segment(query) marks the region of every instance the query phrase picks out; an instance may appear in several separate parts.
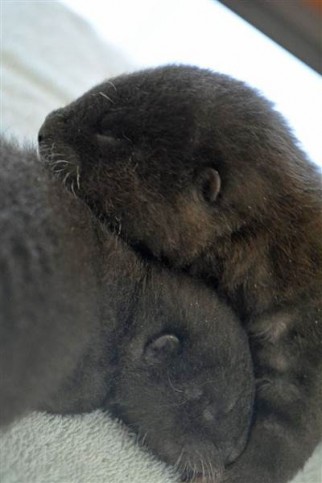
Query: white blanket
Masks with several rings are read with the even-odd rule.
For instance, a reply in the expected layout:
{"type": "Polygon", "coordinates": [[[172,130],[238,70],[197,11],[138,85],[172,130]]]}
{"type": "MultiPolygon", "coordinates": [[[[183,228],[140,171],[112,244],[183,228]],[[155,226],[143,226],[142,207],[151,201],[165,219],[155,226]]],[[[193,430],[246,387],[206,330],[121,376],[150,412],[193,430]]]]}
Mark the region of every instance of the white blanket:
{"type": "MultiPolygon", "coordinates": [[[[90,414],[73,416],[55,416],[42,413],[33,413],[15,424],[0,436],[0,483],[172,483],[179,481],[171,470],[137,445],[135,439],[122,424],[114,421],[101,411],[96,411],[90,414]]],[[[306,465],[305,472],[301,472],[291,483],[322,483],[322,444],[306,465]]]]}
{"type": "Polygon", "coordinates": [[[122,424],[110,418],[104,412],[96,411],[90,414],[73,416],[55,416],[42,413],[34,413],[15,424],[0,436],[0,483],[172,483],[177,481],[170,469],[151,455],[139,447],[135,439],[122,424]]]}
{"type": "MultiPolygon", "coordinates": [[[[2,5],[2,28],[1,64],[2,69],[1,116],[1,131],[36,141],[37,132],[46,115],[52,110],[67,103],[90,87],[108,77],[134,69],[123,55],[114,48],[102,43],[88,25],[57,2],[33,1],[21,2],[6,0],[2,5]]],[[[168,483],[176,481],[169,468],[141,449],[123,426],[110,418],[107,414],[98,411],[87,415],[64,417],[34,413],[18,422],[0,436],[0,483],[168,483]]],[[[301,473],[293,483],[322,483],[322,445],[307,466],[305,473],[301,473]]]]}

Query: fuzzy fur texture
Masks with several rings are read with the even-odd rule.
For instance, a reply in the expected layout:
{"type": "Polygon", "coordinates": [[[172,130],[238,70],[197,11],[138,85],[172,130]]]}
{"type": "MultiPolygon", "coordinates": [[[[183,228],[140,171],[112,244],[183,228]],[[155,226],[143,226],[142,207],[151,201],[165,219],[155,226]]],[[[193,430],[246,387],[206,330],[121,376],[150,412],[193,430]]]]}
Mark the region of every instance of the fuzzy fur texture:
{"type": "Polygon", "coordinates": [[[2,235],[0,257],[0,421],[2,425],[35,408],[63,414],[88,411],[98,407],[107,408],[136,431],[150,449],[167,462],[175,465],[186,479],[204,472],[210,477],[222,474],[225,465],[237,458],[245,446],[253,411],[254,383],[253,368],[246,335],[232,311],[212,295],[210,290],[184,276],[172,274],[151,264],[145,264],[122,241],[105,230],[82,201],[78,200],[58,182],[52,179],[32,149],[22,149],[1,138],[1,170],[0,183],[1,203],[0,222],[2,235]]]}
{"type": "Polygon", "coordinates": [[[213,287],[237,311],[249,333],[257,380],[256,419],[246,451],[226,475],[228,483],[284,483],[301,468],[322,436],[322,203],[321,172],[304,155],[283,119],[261,95],[243,83],[222,75],[193,67],[169,66],[118,77],[96,87],[68,106],[49,115],[40,132],[40,147],[43,157],[51,167],[79,197],[85,200],[95,214],[145,257],[154,258],[177,270],[182,269],[213,287]],[[58,162],[62,159],[70,163],[58,174],[58,162]]]}

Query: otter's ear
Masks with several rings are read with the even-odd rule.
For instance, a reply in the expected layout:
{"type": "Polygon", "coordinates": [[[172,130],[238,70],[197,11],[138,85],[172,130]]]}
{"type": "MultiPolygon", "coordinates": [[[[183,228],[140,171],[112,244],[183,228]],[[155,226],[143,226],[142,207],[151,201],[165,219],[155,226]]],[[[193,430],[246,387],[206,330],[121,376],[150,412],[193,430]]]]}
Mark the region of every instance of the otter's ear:
{"type": "Polygon", "coordinates": [[[198,188],[202,197],[207,203],[212,204],[216,201],[221,189],[221,179],[219,173],[215,169],[208,167],[201,171],[199,174],[197,182],[198,184],[198,188]]]}
{"type": "Polygon", "coordinates": [[[147,344],[144,351],[144,358],[147,363],[152,365],[167,361],[171,359],[174,356],[178,354],[181,346],[180,341],[176,335],[170,334],[166,334],[161,336],[147,344]]]}

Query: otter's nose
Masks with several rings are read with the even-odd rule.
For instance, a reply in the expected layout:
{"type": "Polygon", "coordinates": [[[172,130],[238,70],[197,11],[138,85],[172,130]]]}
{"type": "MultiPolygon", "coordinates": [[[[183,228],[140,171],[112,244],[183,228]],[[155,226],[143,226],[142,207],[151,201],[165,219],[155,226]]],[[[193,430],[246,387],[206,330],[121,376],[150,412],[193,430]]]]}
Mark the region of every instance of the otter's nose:
{"type": "Polygon", "coordinates": [[[51,140],[56,133],[62,132],[66,129],[67,119],[64,113],[64,109],[57,109],[51,113],[47,116],[39,131],[38,136],[38,142],[39,144],[47,142],[51,140]]]}
{"type": "Polygon", "coordinates": [[[41,127],[38,133],[38,144],[44,143],[48,136],[46,125],[46,120],[41,127]]]}

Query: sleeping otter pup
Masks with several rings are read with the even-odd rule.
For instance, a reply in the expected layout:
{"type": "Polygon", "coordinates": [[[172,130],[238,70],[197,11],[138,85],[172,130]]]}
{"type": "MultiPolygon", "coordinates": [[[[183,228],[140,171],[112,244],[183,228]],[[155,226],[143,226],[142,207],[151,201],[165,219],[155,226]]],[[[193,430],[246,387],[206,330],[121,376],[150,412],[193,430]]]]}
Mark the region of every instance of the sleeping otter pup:
{"type": "Polygon", "coordinates": [[[322,436],[322,196],[320,171],[304,155],[283,119],[261,95],[246,85],[227,76],[189,66],[169,66],[118,77],[99,85],[71,104],[50,114],[40,132],[40,151],[43,158],[71,190],[88,204],[96,215],[145,257],[158,259],[177,270],[181,268],[216,289],[239,314],[249,334],[257,380],[257,417],[245,452],[227,474],[228,483],[282,483],[288,481],[303,465],[322,436]]]}
{"type": "Polygon", "coordinates": [[[107,408],[127,423],[143,437],[147,446],[168,463],[177,465],[178,470],[188,479],[198,474],[211,477],[222,472],[224,466],[236,458],[245,446],[253,410],[254,377],[247,337],[233,313],[206,288],[184,276],[172,274],[151,264],[145,264],[122,241],[106,231],[94,218],[86,205],[71,194],[44,169],[33,149],[22,149],[1,138],[0,196],[1,200],[0,223],[1,237],[0,268],[0,424],[6,424],[30,410],[39,408],[60,413],[81,412],[100,407],[107,408]]]}

